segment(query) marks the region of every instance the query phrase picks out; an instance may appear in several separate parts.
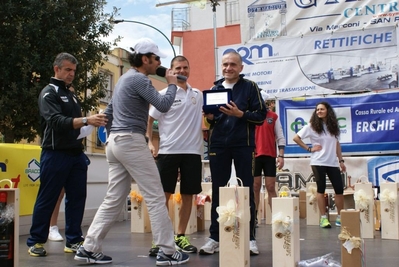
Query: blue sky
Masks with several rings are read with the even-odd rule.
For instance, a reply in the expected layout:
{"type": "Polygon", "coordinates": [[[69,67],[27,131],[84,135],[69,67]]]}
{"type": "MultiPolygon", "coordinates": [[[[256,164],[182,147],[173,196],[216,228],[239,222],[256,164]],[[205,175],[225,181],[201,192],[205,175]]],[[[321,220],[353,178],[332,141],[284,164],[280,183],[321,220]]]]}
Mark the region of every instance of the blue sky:
{"type": "MultiPolygon", "coordinates": [[[[170,39],[171,33],[171,9],[183,6],[175,4],[166,6],[156,7],[156,4],[161,3],[166,3],[171,1],[165,0],[109,0],[105,10],[109,14],[112,10],[113,6],[120,8],[120,15],[115,18],[117,19],[121,19],[137,21],[148,24],[160,30],[166,36],[170,39]]],[[[139,38],[146,37],[150,38],[156,42],[161,50],[169,56],[162,60],[162,65],[168,67],[171,59],[173,58],[173,50],[171,46],[163,35],[150,27],[135,23],[123,22],[115,25],[113,31],[107,40],[114,39],[117,35],[123,37],[118,46],[129,50],[139,38]]],[[[176,51],[176,54],[179,54],[178,47],[174,47],[176,51]]]]}

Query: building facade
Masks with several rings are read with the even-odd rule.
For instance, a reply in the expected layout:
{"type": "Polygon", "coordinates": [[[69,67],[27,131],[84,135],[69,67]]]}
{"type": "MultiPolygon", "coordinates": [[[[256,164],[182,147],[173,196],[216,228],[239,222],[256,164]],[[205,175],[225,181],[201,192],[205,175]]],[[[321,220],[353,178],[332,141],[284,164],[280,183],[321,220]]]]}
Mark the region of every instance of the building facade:
{"type": "Polygon", "coordinates": [[[229,0],[225,1],[219,1],[214,10],[210,0],[203,9],[192,5],[188,5],[183,8],[174,8],[172,11],[172,30],[171,37],[173,45],[178,46],[181,54],[188,58],[191,67],[190,78],[190,84],[200,90],[209,89],[215,80],[221,77],[220,66],[220,59],[217,58],[217,50],[219,46],[222,46],[241,43],[240,23],[239,4],[238,0],[229,0]]]}

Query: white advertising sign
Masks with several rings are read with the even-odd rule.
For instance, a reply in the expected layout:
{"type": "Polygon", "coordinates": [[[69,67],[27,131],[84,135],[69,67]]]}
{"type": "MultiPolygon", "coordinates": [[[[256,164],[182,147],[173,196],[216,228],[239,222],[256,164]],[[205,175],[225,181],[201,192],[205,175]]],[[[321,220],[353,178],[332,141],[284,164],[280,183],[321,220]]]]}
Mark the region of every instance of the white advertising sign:
{"type": "Polygon", "coordinates": [[[218,49],[220,58],[229,51],[237,51],[242,57],[244,66],[243,73],[245,77],[255,82],[272,97],[279,98],[289,98],[300,96],[332,94],[338,92],[354,92],[373,91],[398,87],[397,82],[398,69],[397,32],[397,27],[376,28],[362,31],[349,31],[330,34],[317,34],[301,37],[276,39],[243,44],[224,46],[218,49]]]}
{"type": "Polygon", "coordinates": [[[399,7],[397,1],[387,0],[294,0],[287,1],[269,0],[240,0],[241,34],[243,43],[275,38],[285,36],[298,37],[323,33],[335,33],[347,31],[357,31],[361,30],[387,26],[395,26],[399,21],[399,7]]]}

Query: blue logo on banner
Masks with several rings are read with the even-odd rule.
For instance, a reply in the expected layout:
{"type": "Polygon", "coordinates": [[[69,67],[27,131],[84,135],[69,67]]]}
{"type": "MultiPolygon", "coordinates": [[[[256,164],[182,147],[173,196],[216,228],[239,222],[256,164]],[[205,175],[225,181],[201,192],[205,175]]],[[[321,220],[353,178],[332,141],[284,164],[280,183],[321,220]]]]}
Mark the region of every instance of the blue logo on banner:
{"type": "Polygon", "coordinates": [[[248,65],[254,65],[254,64],[251,60],[255,61],[258,60],[275,56],[273,50],[273,46],[272,46],[268,44],[263,44],[261,45],[253,45],[249,47],[244,46],[237,48],[237,50],[230,48],[226,49],[223,53],[223,55],[230,52],[236,52],[240,54],[242,58],[243,63],[244,63],[248,65]]]}
{"type": "Polygon", "coordinates": [[[380,157],[375,157],[369,160],[367,165],[368,169],[369,181],[373,183],[373,185],[380,186],[381,183],[386,182],[399,182],[399,157],[395,156],[378,156],[380,157]]]}
{"type": "Polygon", "coordinates": [[[0,162],[0,168],[1,172],[6,172],[7,171],[7,167],[5,163],[4,162],[0,162]]]}
{"type": "Polygon", "coordinates": [[[107,139],[107,132],[105,127],[104,126],[100,126],[98,129],[98,136],[99,140],[103,143],[105,143],[107,139]]]}

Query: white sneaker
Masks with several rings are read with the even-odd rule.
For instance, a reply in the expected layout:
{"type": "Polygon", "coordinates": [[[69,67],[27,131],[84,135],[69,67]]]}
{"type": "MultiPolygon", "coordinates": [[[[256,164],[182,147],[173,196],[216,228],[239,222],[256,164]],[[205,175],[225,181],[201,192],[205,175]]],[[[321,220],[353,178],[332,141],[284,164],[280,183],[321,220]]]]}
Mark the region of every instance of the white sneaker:
{"type": "Polygon", "coordinates": [[[214,252],[219,252],[219,242],[216,241],[210,238],[209,238],[206,244],[200,248],[199,253],[199,254],[204,255],[208,255],[216,253],[214,252]]]}
{"type": "Polygon", "coordinates": [[[59,234],[59,230],[57,226],[56,225],[54,226],[50,226],[49,234],[48,239],[52,241],[62,241],[64,240],[60,233],[59,234]]]}
{"type": "Polygon", "coordinates": [[[259,252],[258,247],[256,241],[257,240],[250,240],[249,246],[250,250],[250,255],[259,255],[259,252]]]}

